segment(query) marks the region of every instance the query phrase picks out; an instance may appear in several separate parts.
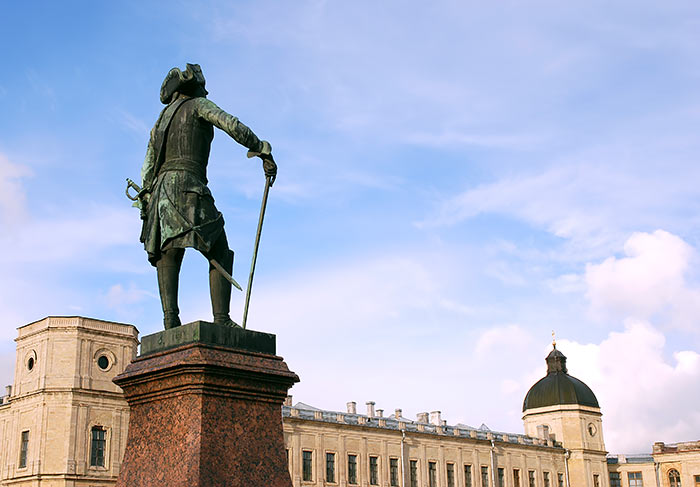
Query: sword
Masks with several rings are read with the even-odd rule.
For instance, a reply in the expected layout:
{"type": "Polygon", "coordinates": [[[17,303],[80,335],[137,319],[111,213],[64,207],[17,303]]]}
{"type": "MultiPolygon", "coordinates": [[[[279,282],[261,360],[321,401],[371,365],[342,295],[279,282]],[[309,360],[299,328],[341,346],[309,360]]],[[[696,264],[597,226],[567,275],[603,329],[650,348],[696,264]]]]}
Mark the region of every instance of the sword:
{"type": "Polygon", "coordinates": [[[241,287],[229,273],[214,259],[210,259],[209,261],[218,272],[236,288],[240,291],[242,291],[241,287]]]}
{"type": "Polygon", "coordinates": [[[272,184],[271,176],[267,176],[264,190],[256,236],[256,237],[249,278],[247,286],[246,297],[242,324],[242,328],[245,329],[246,325],[253,279],[257,257],[264,216],[268,197],[269,190],[272,184]]]}
{"type": "MultiPolygon", "coordinates": [[[[128,177],[127,179],[126,196],[131,200],[135,202],[141,200],[143,195],[143,191],[141,187],[128,177]],[[137,193],[136,195],[132,195],[129,190],[133,188],[137,193]]],[[[236,288],[240,291],[242,291],[242,288],[230,274],[214,259],[210,259],[209,261],[212,266],[228,281],[236,288]]]]}

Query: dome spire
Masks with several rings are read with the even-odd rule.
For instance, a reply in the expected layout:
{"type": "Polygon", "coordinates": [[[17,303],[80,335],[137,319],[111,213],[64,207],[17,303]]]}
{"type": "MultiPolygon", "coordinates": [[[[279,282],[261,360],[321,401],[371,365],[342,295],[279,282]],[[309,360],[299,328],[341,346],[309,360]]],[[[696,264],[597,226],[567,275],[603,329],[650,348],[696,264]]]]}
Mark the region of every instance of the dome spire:
{"type": "Polygon", "coordinates": [[[556,348],[556,343],[555,332],[556,331],[552,330],[552,345],[555,350],[556,348]]]}
{"type": "MultiPolygon", "coordinates": [[[[546,358],[547,368],[547,374],[562,373],[567,374],[566,361],[567,360],[563,353],[556,349],[556,342],[553,338],[553,348],[546,358]]],[[[553,334],[554,337],[554,331],[553,334]]]]}
{"type": "Polygon", "coordinates": [[[578,379],[569,375],[566,365],[567,357],[556,348],[556,341],[553,335],[552,349],[546,358],[547,368],[547,375],[534,384],[527,393],[523,403],[523,412],[533,409],[570,404],[600,408],[599,404],[592,390],[584,383],[578,379]]]}

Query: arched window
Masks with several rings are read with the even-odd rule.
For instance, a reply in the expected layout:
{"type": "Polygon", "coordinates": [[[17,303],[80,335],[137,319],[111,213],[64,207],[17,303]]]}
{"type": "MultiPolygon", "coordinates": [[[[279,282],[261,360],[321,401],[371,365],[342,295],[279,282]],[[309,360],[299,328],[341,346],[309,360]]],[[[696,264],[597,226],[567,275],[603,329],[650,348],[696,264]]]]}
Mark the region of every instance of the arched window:
{"type": "Polygon", "coordinates": [[[681,480],[679,472],[675,469],[671,469],[668,473],[669,483],[670,487],[681,487],[681,480]]]}

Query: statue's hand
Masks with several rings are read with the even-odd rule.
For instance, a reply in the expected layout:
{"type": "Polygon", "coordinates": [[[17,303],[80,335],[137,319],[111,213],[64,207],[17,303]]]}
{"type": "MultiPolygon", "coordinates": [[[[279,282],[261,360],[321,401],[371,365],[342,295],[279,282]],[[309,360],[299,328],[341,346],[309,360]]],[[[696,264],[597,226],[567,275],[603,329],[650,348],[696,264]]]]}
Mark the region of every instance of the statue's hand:
{"type": "Polygon", "coordinates": [[[138,196],[137,204],[140,209],[140,218],[145,221],[148,217],[147,214],[147,210],[150,199],[150,192],[146,190],[142,190],[138,196]]]}
{"type": "Polygon", "coordinates": [[[276,178],[277,172],[277,166],[271,154],[267,154],[259,156],[263,159],[263,167],[266,177],[270,177],[270,186],[273,185],[276,178]]]}

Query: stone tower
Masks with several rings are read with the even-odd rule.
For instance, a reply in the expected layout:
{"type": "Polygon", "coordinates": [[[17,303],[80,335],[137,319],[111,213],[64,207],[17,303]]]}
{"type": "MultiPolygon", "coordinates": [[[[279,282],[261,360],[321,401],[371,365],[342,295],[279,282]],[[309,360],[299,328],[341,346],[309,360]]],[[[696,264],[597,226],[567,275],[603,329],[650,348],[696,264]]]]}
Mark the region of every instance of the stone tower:
{"type": "Polygon", "coordinates": [[[129,410],[120,388],[112,382],[113,377],[122,372],[137,353],[138,332],[135,326],[80,317],[48,317],[18,328],[18,334],[14,385],[0,407],[0,486],[7,479],[13,479],[13,485],[39,485],[72,486],[79,479],[95,486],[114,485],[126,441],[121,433],[127,431],[129,410]]]}
{"type": "Polygon", "coordinates": [[[547,375],[531,387],[524,400],[523,409],[523,418],[526,435],[559,441],[568,451],[567,480],[569,487],[607,487],[609,484],[602,424],[602,413],[596,397],[590,388],[583,382],[569,375],[566,366],[566,358],[556,347],[554,342],[552,350],[546,358],[547,368],[547,375]]]}

